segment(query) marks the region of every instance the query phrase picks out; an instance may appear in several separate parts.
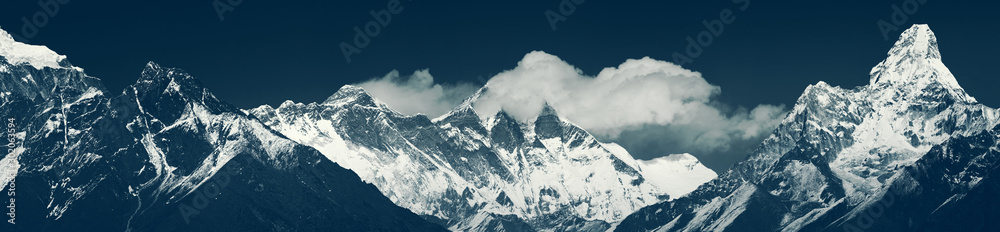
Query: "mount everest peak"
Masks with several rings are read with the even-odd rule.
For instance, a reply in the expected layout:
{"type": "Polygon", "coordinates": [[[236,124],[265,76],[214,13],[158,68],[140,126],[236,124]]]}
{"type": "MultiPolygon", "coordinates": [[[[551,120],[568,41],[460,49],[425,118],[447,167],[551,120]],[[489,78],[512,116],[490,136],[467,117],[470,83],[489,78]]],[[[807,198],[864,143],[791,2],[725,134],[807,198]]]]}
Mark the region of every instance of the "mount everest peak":
{"type": "Polygon", "coordinates": [[[375,106],[376,103],[371,96],[366,93],[361,87],[350,85],[344,85],[333,95],[326,99],[323,103],[328,104],[332,104],[352,102],[352,103],[362,105],[375,106]]]}

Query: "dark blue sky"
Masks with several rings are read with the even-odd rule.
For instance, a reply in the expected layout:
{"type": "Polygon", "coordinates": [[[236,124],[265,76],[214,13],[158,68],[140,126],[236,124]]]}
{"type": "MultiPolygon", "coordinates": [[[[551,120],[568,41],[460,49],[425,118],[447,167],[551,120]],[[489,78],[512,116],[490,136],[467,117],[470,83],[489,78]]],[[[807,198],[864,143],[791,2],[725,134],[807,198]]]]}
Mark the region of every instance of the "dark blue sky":
{"type": "MultiPolygon", "coordinates": [[[[848,88],[868,83],[868,71],[883,59],[900,31],[915,23],[928,23],[937,35],[944,60],[966,91],[990,107],[1000,106],[996,69],[1000,48],[997,44],[997,1],[928,0],[885,40],[876,23],[880,19],[891,21],[892,5],[903,6],[904,0],[877,1],[863,0],[827,1],[778,0],[774,1],[751,0],[745,12],[738,9],[741,5],[730,0],[692,1],[584,1],[554,32],[543,14],[548,10],[558,11],[561,0],[503,1],[401,1],[403,10],[348,64],[338,44],[353,41],[355,26],[361,27],[373,20],[368,11],[387,9],[386,0],[352,1],[276,1],[244,0],[220,21],[212,0],[193,1],[71,1],[62,6],[28,42],[51,47],[94,76],[100,77],[113,92],[135,81],[146,62],[155,61],[165,66],[181,68],[198,77],[221,98],[243,108],[279,103],[287,99],[303,102],[322,101],[343,85],[360,82],[396,69],[405,74],[427,67],[439,82],[476,82],[512,67],[528,52],[539,49],[555,55],[593,76],[604,67],[616,66],[627,59],[645,57],[673,61],[671,54],[685,50],[685,38],[706,30],[701,21],[718,19],[721,10],[734,9],[735,19],[694,62],[683,66],[703,73],[706,80],[722,88],[721,103],[750,107],[760,104],[792,104],[807,85],[822,81],[848,88]]],[[[0,8],[0,27],[23,37],[21,18],[44,12],[35,0],[6,0],[0,8]]],[[[704,161],[714,168],[728,165],[731,161],[704,161]]]]}

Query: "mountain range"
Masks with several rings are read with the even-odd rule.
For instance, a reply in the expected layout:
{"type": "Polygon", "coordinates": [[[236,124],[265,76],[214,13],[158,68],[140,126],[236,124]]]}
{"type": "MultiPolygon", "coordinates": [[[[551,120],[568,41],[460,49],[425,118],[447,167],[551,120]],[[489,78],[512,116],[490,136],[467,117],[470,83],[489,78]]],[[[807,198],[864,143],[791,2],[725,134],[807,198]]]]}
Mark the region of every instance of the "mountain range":
{"type": "Polygon", "coordinates": [[[248,111],[271,128],[302,144],[316,148],[330,159],[356,172],[366,181],[374,184],[396,203],[456,231],[514,231],[533,230],[582,231],[603,231],[641,207],[687,194],[698,186],[717,176],[690,154],[677,154],[650,161],[636,160],[617,144],[602,143],[589,133],[558,115],[556,110],[546,104],[539,116],[528,122],[518,121],[504,111],[484,118],[472,108],[477,98],[490,89],[484,88],[449,113],[434,119],[421,115],[403,116],[357,87],[345,86],[324,102],[304,104],[288,101],[276,108],[265,105],[248,111]]]}
{"type": "Polygon", "coordinates": [[[401,114],[357,86],[345,85],[321,103],[286,103],[241,110],[219,99],[190,74],[149,62],[135,83],[116,94],[48,47],[18,43],[0,29],[0,112],[14,145],[0,160],[0,184],[18,187],[0,190],[1,195],[16,195],[16,224],[1,224],[2,231],[328,231],[872,231],[990,231],[1000,211],[1000,183],[995,175],[1000,157],[1000,112],[969,96],[944,64],[936,36],[927,25],[915,25],[902,33],[886,58],[869,72],[870,84],[847,89],[821,82],[808,86],[778,127],[742,161],[719,174],[705,167],[692,154],[675,154],[652,160],[637,160],[618,144],[602,142],[546,104],[538,117],[519,121],[505,111],[483,116],[474,108],[479,98],[490,91],[489,83],[449,113],[436,118],[401,114]]]}
{"type": "Polygon", "coordinates": [[[13,222],[0,225],[2,231],[310,231],[326,230],[347,231],[445,231],[443,227],[429,222],[394,204],[373,185],[365,183],[354,173],[327,159],[314,149],[289,140],[233,106],[218,99],[197,80],[180,70],[161,67],[151,62],[143,70],[137,82],[117,94],[107,91],[98,79],[71,65],[66,58],[44,47],[15,42],[8,33],[0,31],[0,112],[15,140],[13,152],[5,154],[0,162],[0,183],[17,188],[4,188],[0,194],[12,197],[13,222]]]}

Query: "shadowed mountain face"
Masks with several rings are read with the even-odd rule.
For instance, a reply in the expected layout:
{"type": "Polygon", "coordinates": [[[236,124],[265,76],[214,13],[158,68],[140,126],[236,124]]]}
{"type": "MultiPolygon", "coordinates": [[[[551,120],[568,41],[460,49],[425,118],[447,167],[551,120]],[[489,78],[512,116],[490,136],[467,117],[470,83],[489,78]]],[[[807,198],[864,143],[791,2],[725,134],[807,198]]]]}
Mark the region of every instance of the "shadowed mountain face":
{"type": "Polygon", "coordinates": [[[646,207],[631,215],[617,227],[618,231],[662,230],[667,231],[851,231],[883,230],[898,231],[926,230],[943,231],[958,229],[985,230],[983,217],[961,217],[944,213],[972,216],[971,212],[959,213],[961,205],[983,203],[989,206],[975,213],[996,215],[998,211],[990,194],[997,193],[992,171],[996,166],[996,127],[1000,114],[997,110],[978,104],[974,97],[968,96],[942,62],[935,36],[926,25],[916,25],[903,33],[886,60],[872,69],[870,84],[852,89],[833,87],[821,82],[806,89],[792,112],[772,135],[743,161],[685,198],[646,207]]]}
{"type": "Polygon", "coordinates": [[[442,227],[426,221],[409,211],[395,205],[372,185],[365,183],[354,173],[328,160],[315,150],[286,139],[236,108],[216,98],[195,79],[182,71],[148,64],[137,82],[118,94],[110,94],[95,77],[90,77],[47,48],[14,43],[6,33],[0,33],[0,98],[0,116],[11,122],[17,146],[14,152],[1,155],[0,183],[17,187],[0,190],[1,195],[16,195],[16,224],[2,223],[0,231],[367,231],[444,231],[442,227]]]}

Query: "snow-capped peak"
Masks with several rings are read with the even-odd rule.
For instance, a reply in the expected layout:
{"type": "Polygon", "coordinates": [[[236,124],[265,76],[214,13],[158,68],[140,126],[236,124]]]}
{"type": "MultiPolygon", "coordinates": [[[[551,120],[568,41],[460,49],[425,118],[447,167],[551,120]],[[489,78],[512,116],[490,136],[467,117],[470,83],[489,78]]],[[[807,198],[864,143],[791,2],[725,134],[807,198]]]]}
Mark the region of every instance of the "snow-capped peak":
{"type": "Polygon", "coordinates": [[[658,177],[649,179],[652,184],[665,191],[673,200],[691,192],[704,183],[717,177],[716,173],[702,164],[697,158],[690,154],[684,154],[674,154],[650,160],[638,160],[642,172],[648,175],[658,177]]]}
{"type": "Polygon", "coordinates": [[[903,90],[899,92],[919,93],[930,87],[945,89],[956,100],[973,103],[975,99],[966,94],[950,71],[942,61],[936,37],[927,25],[921,24],[915,24],[901,34],[900,38],[889,52],[887,58],[871,70],[869,87],[877,89],[884,89],[903,90]]]}
{"type": "Polygon", "coordinates": [[[373,106],[375,105],[372,98],[365,90],[360,87],[351,85],[344,85],[335,93],[326,99],[323,103],[326,104],[335,104],[339,102],[354,102],[360,104],[360,105],[373,106]]]}
{"type": "Polygon", "coordinates": [[[327,98],[322,104],[331,106],[338,105],[354,105],[364,107],[368,107],[377,108],[386,113],[402,115],[383,102],[372,96],[362,88],[354,85],[345,85],[339,89],[336,93],[327,98]]]}
{"type": "Polygon", "coordinates": [[[896,54],[904,52],[913,57],[923,57],[931,59],[940,59],[941,55],[938,49],[936,37],[927,24],[916,24],[902,33],[899,40],[895,43],[894,47],[890,52],[890,54],[896,53],[896,54]]]}
{"type": "Polygon", "coordinates": [[[165,68],[154,62],[150,61],[146,65],[142,72],[142,74],[137,82],[134,86],[141,92],[148,92],[152,91],[163,92],[171,92],[175,93],[188,92],[196,93],[205,91],[203,86],[192,76],[179,69],[171,68],[165,68]]]}
{"type": "Polygon", "coordinates": [[[66,68],[59,64],[67,57],[58,54],[45,46],[25,44],[14,40],[12,36],[0,27],[0,56],[6,58],[8,62],[14,65],[18,65],[27,63],[36,69],[42,69],[46,67],[57,69],[58,68],[66,68]]]}
{"type": "Polygon", "coordinates": [[[477,100],[487,91],[488,91],[488,87],[482,87],[475,93],[466,99],[453,110],[432,120],[434,122],[438,122],[457,115],[458,114],[474,115],[480,119],[481,123],[485,124],[488,120],[489,115],[482,115],[478,113],[474,105],[477,100]]]}
{"type": "Polygon", "coordinates": [[[335,94],[328,98],[328,100],[333,99],[335,99],[339,96],[354,96],[363,94],[367,95],[363,88],[357,86],[351,85],[343,85],[335,94]]]}

